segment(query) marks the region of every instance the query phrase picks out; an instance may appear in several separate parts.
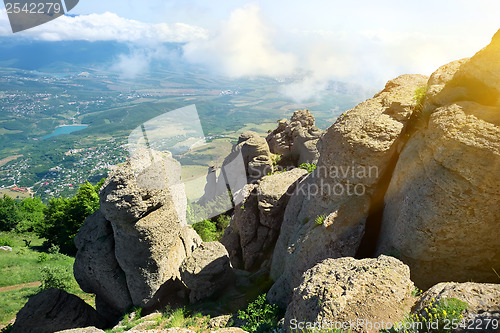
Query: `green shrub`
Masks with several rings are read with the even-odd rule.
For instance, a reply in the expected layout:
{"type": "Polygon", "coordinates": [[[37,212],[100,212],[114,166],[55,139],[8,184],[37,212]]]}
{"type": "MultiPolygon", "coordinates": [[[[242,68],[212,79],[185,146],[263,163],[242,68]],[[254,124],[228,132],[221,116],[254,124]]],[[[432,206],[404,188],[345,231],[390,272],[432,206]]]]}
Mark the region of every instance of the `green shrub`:
{"type": "Polygon", "coordinates": [[[314,223],[319,226],[320,225],[322,225],[326,218],[326,215],[322,214],[324,215],[320,215],[316,217],[314,223]]]}
{"type": "Polygon", "coordinates": [[[3,236],[1,237],[0,238],[0,246],[6,246],[13,247],[13,243],[14,244],[12,240],[7,236],[3,236]]]}
{"type": "Polygon", "coordinates": [[[222,214],[222,215],[219,216],[216,221],[216,226],[217,230],[222,231],[226,229],[230,222],[231,218],[230,216],[222,214]]]}
{"type": "Polygon", "coordinates": [[[53,244],[48,250],[48,254],[49,253],[53,255],[56,255],[60,253],[60,247],[57,245],[53,244]]]}
{"type": "Polygon", "coordinates": [[[37,231],[39,237],[47,239],[47,244],[57,245],[62,253],[68,254],[72,255],[76,253],[76,248],[74,244],[74,239],[80,227],[85,219],[99,208],[99,201],[98,192],[104,180],[94,186],[87,182],[80,187],[76,195],[70,199],[62,198],[55,198],[50,200],[48,205],[44,211],[45,215],[45,223],[37,231]]]}
{"type": "Polygon", "coordinates": [[[216,240],[216,236],[217,230],[216,224],[209,220],[203,220],[192,225],[194,229],[199,235],[202,239],[203,241],[208,242],[216,240]]]}
{"type": "Polygon", "coordinates": [[[268,332],[277,327],[278,319],[278,307],[275,305],[269,304],[266,299],[266,294],[261,294],[256,300],[249,304],[246,310],[242,311],[238,311],[238,318],[245,321],[245,325],[242,326],[243,329],[249,332],[268,332]]]}
{"type": "Polygon", "coordinates": [[[37,260],[38,263],[42,263],[47,261],[49,259],[49,255],[46,253],[43,252],[39,254],[37,260]]]}
{"type": "Polygon", "coordinates": [[[192,226],[193,228],[205,242],[215,241],[219,241],[222,237],[225,229],[229,224],[231,218],[228,216],[223,214],[211,220],[204,220],[193,224],[192,226]]]}
{"type": "Polygon", "coordinates": [[[71,287],[72,275],[69,271],[63,268],[59,267],[44,266],[41,270],[41,281],[42,283],[40,289],[44,290],[52,288],[56,288],[60,289],[67,290],[71,287]]]}
{"type": "Polygon", "coordinates": [[[415,102],[415,109],[420,110],[421,110],[423,106],[423,102],[425,98],[427,90],[427,86],[425,85],[420,87],[419,87],[415,90],[413,99],[415,102]]]}
{"type": "Polygon", "coordinates": [[[307,163],[303,163],[298,167],[305,170],[309,173],[313,172],[317,167],[315,164],[307,163]]]}
{"type": "Polygon", "coordinates": [[[426,307],[419,313],[411,315],[407,319],[400,323],[396,323],[391,329],[380,331],[383,333],[451,333],[453,324],[460,325],[460,323],[463,318],[462,313],[468,306],[468,304],[455,298],[442,298],[441,300],[437,301],[433,298],[429,305],[426,307]]]}

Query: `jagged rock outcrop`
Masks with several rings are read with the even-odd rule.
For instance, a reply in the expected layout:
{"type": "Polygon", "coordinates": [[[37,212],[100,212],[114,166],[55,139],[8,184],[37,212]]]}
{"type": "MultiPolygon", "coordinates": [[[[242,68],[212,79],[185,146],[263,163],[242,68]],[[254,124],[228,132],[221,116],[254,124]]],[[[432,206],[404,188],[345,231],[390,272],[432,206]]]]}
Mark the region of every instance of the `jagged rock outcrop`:
{"type": "Polygon", "coordinates": [[[32,297],[18,313],[16,317],[16,321],[12,330],[13,333],[50,333],[61,330],[91,326],[101,328],[105,326],[105,320],[92,307],[76,296],[59,289],[51,288],[32,297]]]}
{"type": "Polygon", "coordinates": [[[189,299],[193,303],[207,298],[229,285],[233,279],[233,275],[229,260],[228,254],[225,248],[221,243],[215,241],[213,242],[205,242],[195,249],[192,254],[184,260],[180,268],[181,279],[190,291],[189,299]]]}
{"type": "MultiPolygon", "coordinates": [[[[224,160],[220,170],[210,166],[207,175],[207,182],[204,191],[204,196],[196,203],[203,205],[211,201],[218,201],[220,206],[225,201],[228,210],[232,208],[231,200],[228,196],[228,190],[231,190],[234,202],[239,204],[238,194],[246,184],[254,183],[274,170],[270,152],[266,140],[253,131],[246,131],[241,134],[236,144],[232,147],[232,151],[224,160]]],[[[215,216],[223,212],[219,211],[211,214],[207,218],[215,216]]]]}
{"type": "Polygon", "coordinates": [[[167,280],[179,278],[179,268],[183,260],[190,255],[197,244],[201,243],[201,239],[194,230],[182,230],[190,227],[181,226],[175,216],[175,209],[171,206],[163,206],[132,224],[126,224],[121,221],[112,221],[115,243],[115,256],[120,266],[125,273],[128,288],[134,304],[144,307],[150,305],[149,301],[153,299],[155,294],[167,280]]]}
{"type": "Polygon", "coordinates": [[[409,267],[393,257],[381,256],[379,258],[358,260],[351,258],[327,259],[316,265],[304,273],[300,285],[294,290],[292,298],[286,312],[284,325],[286,332],[296,329],[306,329],[305,325],[300,328],[299,323],[316,323],[316,328],[335,328],[353,332],[376,332],[385,327],[380,327],[380,323],[392,323],[402,320],[411,308],[415,301],[412,293],[415,287],[410,279],[409,267]],[[335,323],[353,323],[353,327],[335,327],[335,323]],[[364,324],[359,323],[359,319],[364,320],[364,324]]]}
{"type": "Polygon", "coordinates": [[[139,154],[111,173],[100,192],[101,209],[86,220],[82,229],[75,239],[78,250],[74,271],[77,280],[84,290],[95,293],[98,309],[112,309],[121,314],[128,304],[130,295],[131,303],[136,306],[147,307],[153,306],[161,298],[160,289],[168,281],[179,279],[179,268],[182,263],[202,241],[195,231],[185,224],[185,214],[179,214],[178,209],[186,206],[180,201],[185,200],[184,188],[171,179],[180,179],[178,165],[167,155],[152,151],[149,153],[139,154]],[[109,224],[114,232],[111,236],[109,224]]]}
{"type": "Polygon", "coordinates": [[[75,278],[79,284],[83,291],[96,294],[96,310],[106,318],[115,318],[126,312],[133,304],[128,289],[125,274],[119,265],[116,259],[113,232],[110,222],[106,220],[102,212],[99,210],[86,219],[75,238],[75,243],[77,250],[76,258],[73,269],[75,278]]]}
{"type": "Polygon", "coordinates": [[[306,170],[296,168],[292,170],[263,177],[258,184],[250,184],[245,187],[245,199],[236,206],[230,225],[226,230],[221,242],[225,245],[228,250],[233,267],[248,270],[258,270],[265,260],[269,261],[271,253],[279,233],[284,211],[290,196],[294,189],[294,183],[301,177],[307,174],[306,170]]]}
{"type": "Polygon", "coordinates": [[[272,153],[281,155],[290,156],[297,161],[296,166],[305,163],[316,163],[319,156],[318,150],[316,145],[323,131],[315,126],[315,120],[311,113],[307,110],[296,110],[290,120],[284,119],[278,121],[278,127],[267,136],[266,140],[272,153]]]}
{"type": "Polygon", "coordinates": [[[100,208],[107,220],[112,221],[121,221],[125,223],[133,223],[153,211],[167,204],[175,208],[176,217],[182,225],[186,223],[186,207],[187,203],[184,186],[180,177],[181,173],[180,164],[172,158],[170,154],[158,152],[153,150],[136,151],[134,157],[127,162],[127,166],[116,169],[107,179],[100,193],[100,208]]]}
{"type": "Polygon", "coordinates": [[[385,197],[385,207],[378,249],[378,253],[396,253],[400,259],[410,266],[414,282],[421,288],[427,288],[438,282],[447,281],[499,282],[493,268],[500,272],[500,229],[498,225],[500,214],[500,179],[500,110],[498,85],[500,74],[500,60],[497,55],[500,45],[500,33],[496,34],[491,44],[469,60],[460,61],[441,67],[429,80],[428,96],[424,101],[425,122],[409,140],[400,156],[385,197]]]}
{"type": "Polygon", "coordinates": [[[411,314],[418,314],[421,316],[426,316],[425,308],[429,308],[433,307],[447,299],[454,298],[467,303],[467,307],[462,313],[464,325],[453,332],[466,332],[477,331],[494,333],[498,332],[498,327],[495,323],[500,323],[500,284],[462,283],[456,283],[450,282],[448,283],[440,283],[432,287],[421,295],[413,309],[411,314]],[[433,306],[429,305],[433,302],[433,306]]]}
{"type": "Polygon", "coordinates": [[[414,109],[414,93],[417,88],[425,85],[427,77],[420,75],[403,75],[387,83],[385,89],[372,98],[345,112],[325,133],[318,144],[321,148],[317,169],[307,177],[300,181],[286,208],[283,222],[273,255],[271,270],[271,277],[276,281],[268,294],[268,300],[287,306],[292,290],[299,284],[302,273],[324,259],[355,256],[364,234],[366,220],[371,205],[381,205],[381,202],[372,202],[372,196],[381,185],[381,178],[392,169],[393,160],[397,155],[398,145],[402,144],[404,130],[414,109]]]}
{"type": "Polygon", "coordinates": [[[249,183],[251,183],[258,180],[269,173],[273,171],[269,148],[265,139],[261,137],[256,133],[251,131],[248,131],[241,134],[234,150],[241,150],[244,164],[246,168],[249,183]]]}

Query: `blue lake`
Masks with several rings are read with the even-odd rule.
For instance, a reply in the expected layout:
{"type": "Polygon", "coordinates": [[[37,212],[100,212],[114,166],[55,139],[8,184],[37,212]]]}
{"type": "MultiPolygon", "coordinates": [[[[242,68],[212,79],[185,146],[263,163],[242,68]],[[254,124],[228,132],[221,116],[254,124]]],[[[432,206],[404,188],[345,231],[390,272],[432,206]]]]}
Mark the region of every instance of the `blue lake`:
{"type": "Polygon", "coordinates": [[[81,130],[89,126],[87,125],[83,125],[79,124],[81,125],[66,125],[60,126],[55,129],[53,133],[50,134],[43,137],[42,136],[42,140],[49,139],[47,138],[53,137],[64,134],[69,134],[73,132],[81,130]]]}

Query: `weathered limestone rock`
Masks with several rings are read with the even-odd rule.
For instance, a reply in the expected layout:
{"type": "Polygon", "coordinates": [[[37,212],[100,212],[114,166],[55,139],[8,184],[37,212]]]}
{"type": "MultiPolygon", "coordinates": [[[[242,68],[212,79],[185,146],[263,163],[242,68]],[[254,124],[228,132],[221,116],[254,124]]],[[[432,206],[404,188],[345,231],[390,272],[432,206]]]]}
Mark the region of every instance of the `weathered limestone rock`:
{"type": "Polygon", "coordinates": [[[256,133],[251,131],[248,131],[241,134],[238,140],[238,142],[234,150],[236,151],[241,150],[244,164],[246,168],[249,183],[254,182],[271,172],[272,172],[272,161],[271,161],[269,148],[265,139],[261,137],[256,133]]]}
{"type": "MultiPolygon", "coordinates": [[[[203,205],[211,201],[217,201],[221,205],[226,205],[228,210],[232,208],[231,200],[228,196],[228,188],[232,193],[234,202],[237,203],[241,202],[239,192],[243,189],[246,184],[255,183],[264,176],[273,171],[273,165],[269,148],[265,139],[260,137],[256,132],[248,131],[241,134],[237,143],[233,147],[231,153],[225,158],[221,169],[210,167],[207,174],[207,183],[204,190],[204,196],[196,203],[203,205]]],[[[222,213],[220,210],[211,214],[207,218],[215,216],[222,213]]]]}
{"type": "Polygon", "coordinates": [[[246,195],[244,200],[235,207],[235,211],[229,227],[226,230],[222,242],[228,250],[233,268],[241,267],[247,270],[258,270],[265,260],[269,260],[281,226],[284,211],[290,196],[294,189],[294,183],[301,177],[307,174],[306,170],[296,168],[292,170],[263,177],[257,185],[247,185],[245,191],[246,195]]]}
{"type": "Polygon", "coordinates": [[[493,323],[500,323],[500,284],[460,283],[456,283],[450,282],[448,283],[440,283],[432,287],[421,295],[417,303],[412,310],[412,314],[425,314],[424,309],[429,308],[431,303],[435,305],[443,301],[448,298],[454,298],[462,301],[468,304],[467,308],[462,314],[465,326],[475,327],[471,330],[460,327],[455,332],[464,332],[477,331],[494,333],[498,332],[493,323]]]}
{"type": "Polygon", "coordinates": [[[110,222],[105,219],[101,211],[99,210],[86,219],[75,238],[75,244],[78,250],[73,269],[75,278],[83,290],[88,293],[92,293],[96,294],[96,307],[98,312],[106,318],[112,318],[117,317],[126,312],[132,305],[132,301],[128,289],[125,274],[119,265],[115,257],[115,250],[113,232],[110,222]]]}
{"type": "Polygon", "coordinates": [[[413,280],[419,287],[425,289],[439,282],[452,281],[499,282],[493,270],[500,271],[500,229],[498,223],[500,212],[500,179],[500,107],[493,105],[500,95],[494,84],[500,75],[500,62],[493,56],[500,44],[498,33],[492,44],[467,61],[463,63],[441,91],[440,102],[446,101],[446,86],[465,91],[461,98],[449,95],[451,103],[433,110],[428,108],[429,116],[428,123],[411,137],[401,154],[385,197],[386,203],[378,249],[379,253],[396,253],[402,261],[410,266],[413,280]],[[481,91],[488,91],[488,96],[483,95],[481,91]]]}
{"type": "Polygon", "coordinates": [[[108,317],[124,314],[124,309],[131,305],[150,307],[160,300],[162,294],[159,289],[167,282],[179,278],[179,267],[184,259],[201,243],[201,239],[193,229],[185,224],[185,215],[186,201],[183,186],[179,187],[173,179],[179,179],[178,163],[172,160],[169,156],[153,151],[142,154],[136,154],[135,158],[122,165],[109,176],[100,193],[101,209],[86,220],[76,239],[76,245],[79,250],[75,262],[75,275],[82,288],[96,293],[96,307],[108,317]],[[183,206],[184,213],[178,213],[183,206]]]}
{"type": "Polygon", "coordinates": [[[355,257],[363,235],[372,197],[384,174],[391,168],[391,159],[397,156],[397,148],[403,141],[402,134],[414,109],[414,93],[417,88],[425,85],[427,77],[420,75],[403,75],[387,83],[385,89],[370,99],[343,114],[325,133],[318,144],[321,148],[317,169],[307,177],[300,181],[286,208],[283,222],[273,255],[271,270],[271,276],[276,282],[268,293],[268,299],[283,306],[287,305],[293,289],[300,281],[302,273],[324,259],[350,256],[355,257]]]}
{"type": "Polygon", "coordinates": [[[297,160],[297,166],[303,163],[316,163],[318,159],[319,155],[316,145],[323,131],[316,127],[314,118],[308,110],[296,110],[290,120],[283,119],[278,122],[278,127],[267,136],[266,140],[272,153],[282,155],[289,155],[297,160]]]}
{"type": "Polygon", "coordinates": [[[218,329],[226,327],[229,322],[231,319],[232,315],[221,315],[210,319],[208,323],[208,328],[213,329],[218,329]]]}
{"type": "MultiPolygon", "coordinates": [[[[290,332],[290,329],[297,329],[300,322],[307,322],[334,326],[335,323],[354,323],[353,327],[344,328],[345,331],[360,332],[378,332],[382,327],[376,325],[382,323],[392,323],[402,320],[409,311],[415,300],[412,296],[414,286],[410,279],[410,272],[408,267],[394,257],[380,256],[379,258],[358,260],[351,258],[327,259],[316,265],[304,273],[301,284],[294,290],[292,299],[287,309],[284,324],[286,332],[290,332]],[[365,320],[365,325],[356,325],[359,319],[365,320]]],[[[324,329],[329,327],[324,325],[324,329]]]]}
{"type": "Polygon", "coordinates": [[[124,223],[132,223],[164,205],[173,205],[177,219],[182,223],[186,224],[186,199],[184,186],[180,177],[180,164],[168,154],[150,150],[135,154],[136,156],[114,171],[107,179],[101,190],[100,197],[100,208],[108,221],[120,220],[124,223]]]}
{"type": "Polygon", "coordinates": [[[100,328],[104,327],[105,321],[92,307],[76,296],[59,289],[51,288],[31,298],[22,309],[18,312],[12,333],[50,333],[61,330],[83,327],[94,326],[100,328]]]}
{"type": "Polygon", "coordinates": [[[200,246],[195,249],[192,254],[184,260],[180,268],[181,281],[190,289],[190,301],[193,303],[211,296],[218,291],[226,287],[231,281],[233,276],[227,251],[221,243],[217,242],[203,242],[200,246]]]}
{"type": "Polygon", "coordinates": [[[145,307],[159,289],[167,280],[179,277],[179,268],[183,261],[189,254],[194,245],[201,243],[201,238],[193,231],[182,230],[190,227],[180,225],[175,213],[175,208],[171,206],[164,206],[150,213],[135,223],[130,224],[123,221],[112,221],[115,243],[115,256],[121,268],[125,272],[127,284],[134,304],[145,307]],[[184,244],[192,244],[187,249],[184,244]]]}

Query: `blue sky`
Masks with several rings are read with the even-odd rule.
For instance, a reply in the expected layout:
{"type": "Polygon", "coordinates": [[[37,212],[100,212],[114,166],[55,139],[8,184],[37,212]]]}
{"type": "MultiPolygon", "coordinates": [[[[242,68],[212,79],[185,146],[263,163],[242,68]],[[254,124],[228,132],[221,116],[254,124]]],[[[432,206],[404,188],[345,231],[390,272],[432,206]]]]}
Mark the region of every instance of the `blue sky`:
{"type": "MultiPolygon", "coordinates": [[[[207,66],[220,74],[236,77],[265,75],[270,76],[289,76],[298,72],[306,73],[303,83],[290,90],[291,95],[304,97],[325,85],[326,80],[333,79],[356,82],[379,87],[387,80],[404,73],[420,73],[429,75],[439,66],[456,59],[470,56],[489,43],[492,36],[500,27],[500,0],[465,1],[461,0],[380,1],[292,0],[247,1],[243,0],[195,0],[191,1],[169,0],[132,1],[128,0],[81,0],[72,11],[77,17],[62,17],[43,25],[12,36],[5,13],[0,11],[0,35],[16,38],[29,38],[47,40],[83,39],[88,40],[117,40],[129,43],[134,51],[130,58],[124,58],[127,67],[134,66],[134,62],[162,57],[160,43],[172,41],[185,43],[185,60],[207,66]]],[[[148,68],[142,64],[139,68],[148,68]]]]}

